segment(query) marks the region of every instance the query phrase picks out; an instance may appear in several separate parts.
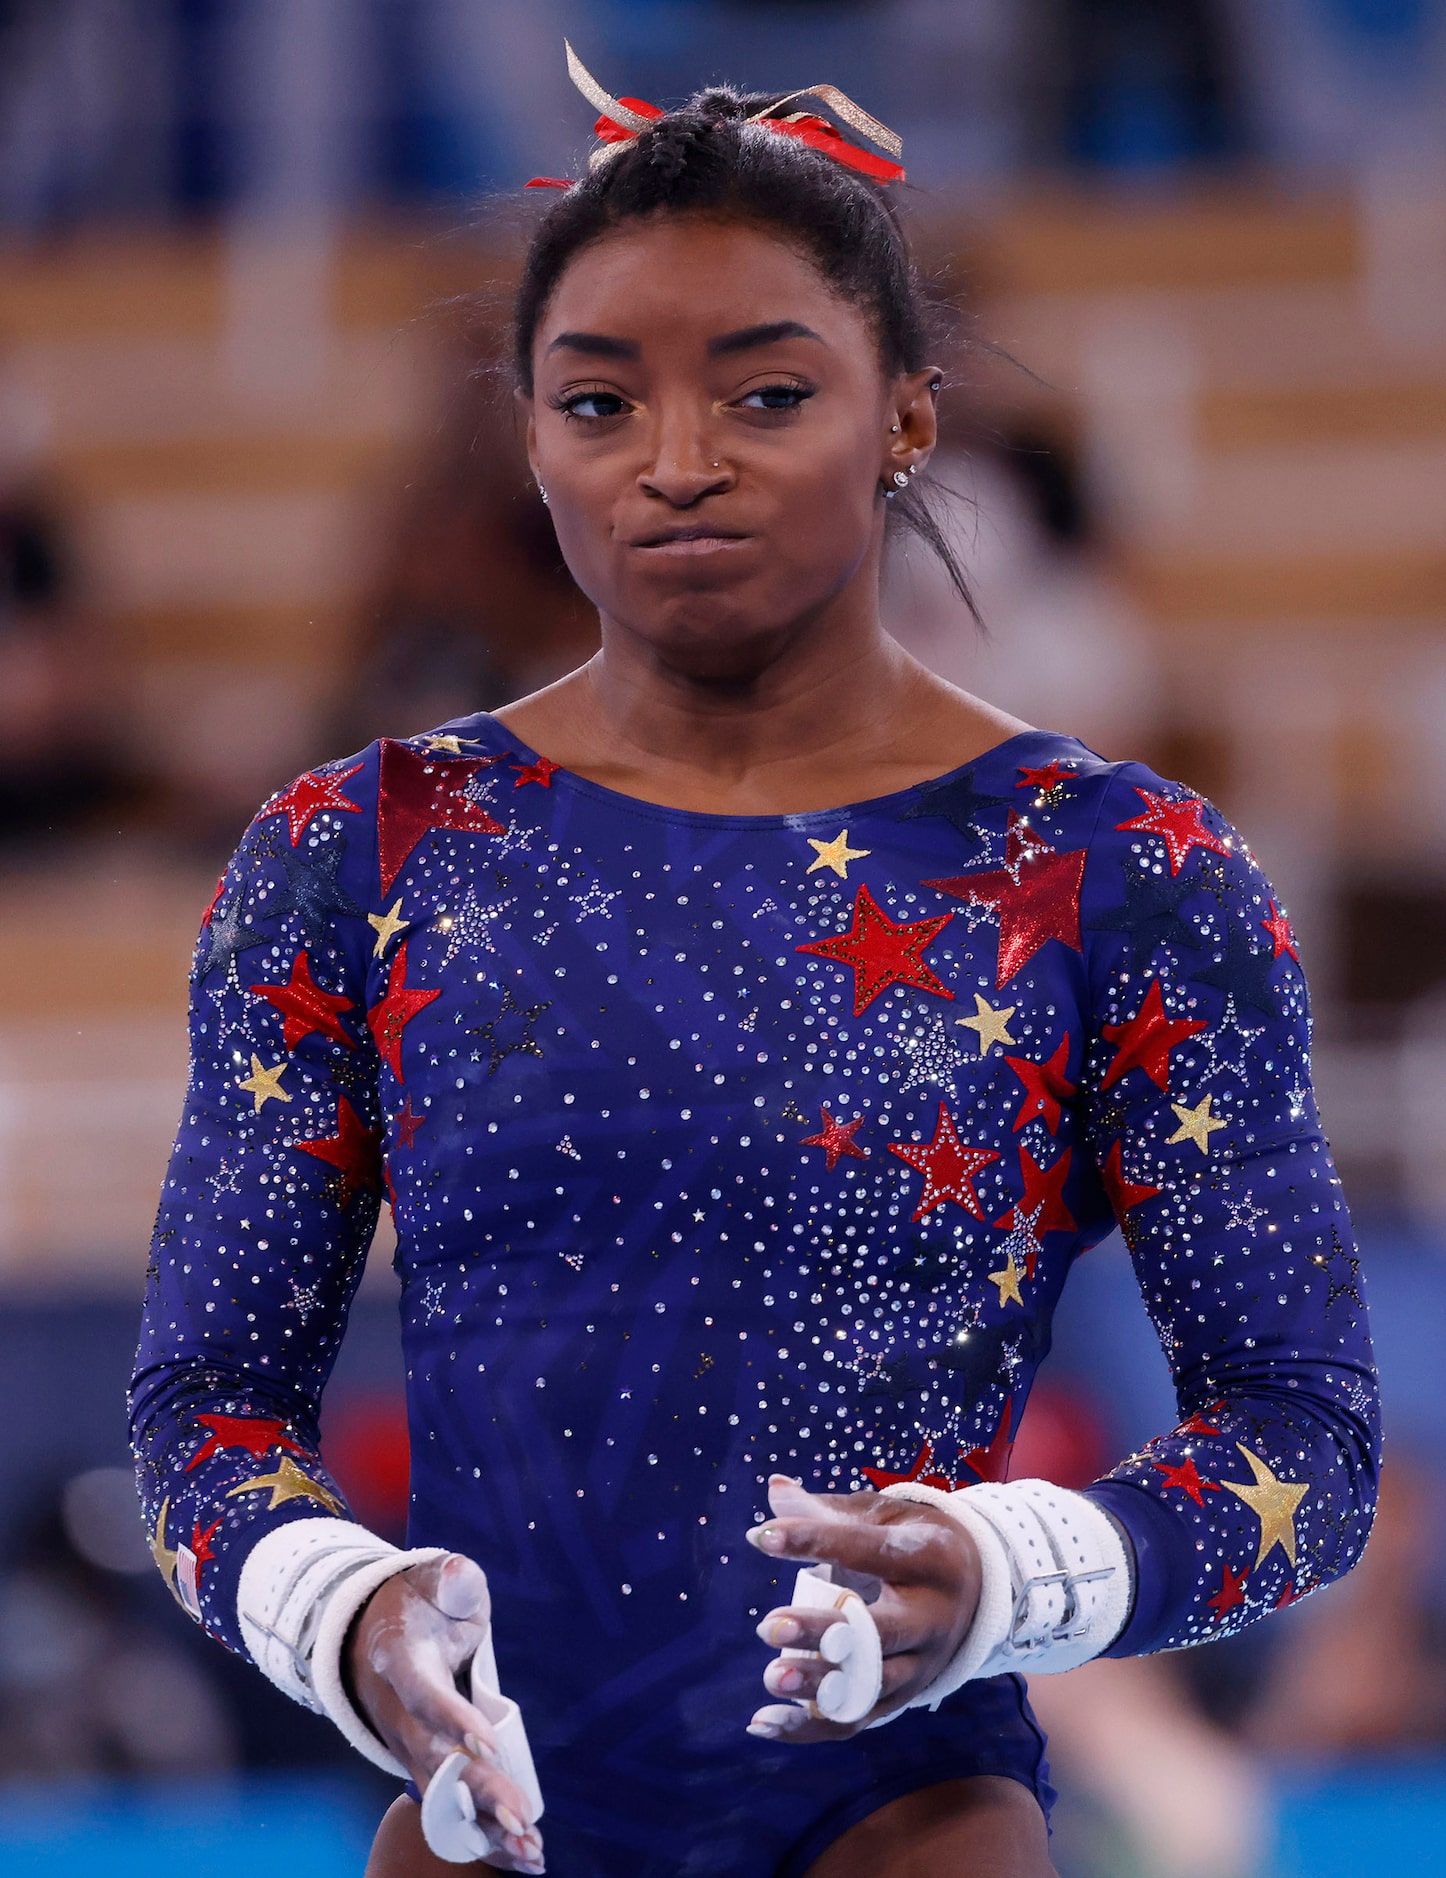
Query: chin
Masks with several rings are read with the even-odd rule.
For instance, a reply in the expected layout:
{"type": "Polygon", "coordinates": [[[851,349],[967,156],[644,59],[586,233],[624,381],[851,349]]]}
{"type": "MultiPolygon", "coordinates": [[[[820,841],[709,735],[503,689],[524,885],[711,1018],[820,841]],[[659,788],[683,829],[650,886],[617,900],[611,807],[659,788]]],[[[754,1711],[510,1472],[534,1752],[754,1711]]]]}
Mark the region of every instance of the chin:
{"type": "Polygon", "coordinates": [[[746,682],[773,665],[797,620],[794,610],[761,620],[756,609],[741,609],[735,600],[716,593],[688,595],[665,607],[640,632],[673,672],[697,680],[746,682]]]}

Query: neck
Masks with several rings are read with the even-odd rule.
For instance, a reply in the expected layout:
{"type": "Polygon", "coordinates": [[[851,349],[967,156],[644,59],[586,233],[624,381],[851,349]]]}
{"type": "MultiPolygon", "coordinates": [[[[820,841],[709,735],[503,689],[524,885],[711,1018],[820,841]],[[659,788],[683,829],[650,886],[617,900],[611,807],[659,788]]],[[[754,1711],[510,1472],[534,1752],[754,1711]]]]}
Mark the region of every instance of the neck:
{"type": "Polygon", "coordinates": [[[577,704],[590,720],[593,736],[607,741],[619,758],[677,766],[727,783],[783,762],[792,766],[875,741],[896,715],[914,684],[918,668],[880,626],[875,592],[870,606],[829,605],[816,619],[796,624],[754,667],[722,675],[693,673],[604,616],[602,649],[579,675],[583,682],[577,704]]]}

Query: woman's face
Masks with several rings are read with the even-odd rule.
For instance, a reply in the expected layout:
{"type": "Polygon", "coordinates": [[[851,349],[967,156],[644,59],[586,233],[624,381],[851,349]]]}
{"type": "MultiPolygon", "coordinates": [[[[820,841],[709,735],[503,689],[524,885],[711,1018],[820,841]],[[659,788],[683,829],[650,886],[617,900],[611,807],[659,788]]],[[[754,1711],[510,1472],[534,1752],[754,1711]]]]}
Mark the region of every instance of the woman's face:
{"type": "Polygon", "coordinates": [[[855,582],[876,589],[884,512],[879,485],[894,470],[926,459],[933,445],[932,370],[888,379],[866,314],[836,293],[808,258],[758,226],[694,217],[664,217],[627,226],[578,254],[560,280],[535,337],[529,448],[569,569],[605,619],[650,644],[675,669],[697,677],[742,678],[770,663],[855,582]]]}

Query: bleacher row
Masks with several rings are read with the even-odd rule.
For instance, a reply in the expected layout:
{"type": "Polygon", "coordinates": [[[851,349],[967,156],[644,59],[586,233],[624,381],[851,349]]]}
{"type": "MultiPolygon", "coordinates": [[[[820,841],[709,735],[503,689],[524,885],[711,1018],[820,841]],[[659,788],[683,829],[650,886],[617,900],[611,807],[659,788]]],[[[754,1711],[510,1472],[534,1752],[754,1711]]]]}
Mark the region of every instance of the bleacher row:
{"type": "MultiPolygon", "coordinates": [[[[1446,203],[1295,198],[1241,189],[1152,205],[1057,193],[1019,200],[928,239],[977,293],[984,330],[1047,381],[1046,390],[987,360],[969,368],[979,396],[1000,406],[1044,403],[1073,425],[1102,496],[1117,567],[1156,633],[1177,742],[1202,753],[1200,786],[1219,790],[1278,876],[1305,937],[1320,1005],[1332,1000],[1332,882],[1354,852],[1398,873],[1442,863],[1439,813],[1446,769],[1446,203]]],[[[83,240],[6,256],[0,267],[0,348],[47,423],[44,474],[74,525],[89,606],[114,657],[114,705],[139,766],[182,790],[217,774],[245,801],[318,753],[308,740],[346,650],[372,570],[375,534],[437,424],[440,336],[425,310],[489,272],[486,247],[403,229],[338,234],[83,240]]],[[[210,882],[151,842],[91,843],[0,883],[0,1285],[135,1284],[183,1077],[184,962],[210,882]]],[[[1333,1127],[1348,1152],[1398,1154],[1403,1081],[1392,1042],[1324,1061],[1333,1127]]],[[[1433,1192],[1434,1165],[1405,1174],[1433,1192]]]]}

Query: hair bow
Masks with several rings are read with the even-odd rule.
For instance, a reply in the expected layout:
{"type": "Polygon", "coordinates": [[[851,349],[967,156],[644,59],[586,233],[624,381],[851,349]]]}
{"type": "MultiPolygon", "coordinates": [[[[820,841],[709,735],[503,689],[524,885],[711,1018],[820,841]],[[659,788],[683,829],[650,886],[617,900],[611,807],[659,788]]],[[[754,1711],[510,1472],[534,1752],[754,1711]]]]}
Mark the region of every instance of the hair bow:
{"type": "MultiPolygon", "coordinates": [[[[882,183],[904,180],[901,139],[831,84],[822,84],[796,91],[745,120],[778,134],[791,136],[839,162],[882,183]],[[788,112],[786,107],[808,98],[818,98],[861,135],[888,152],[892,161],[852,144],[833,123],[823,117],[803,111],[788,112]]],[[[590,167],[596,169],[666,113],[651,103],[631,97],[614,98],[597,83],[565,39],[568,73],[580,93],[600,112],[594,128],[601,145],[590,154],[590,167]]],[[[571,188],[571,179],[535,177],[525,187],[571,188]]]]}

